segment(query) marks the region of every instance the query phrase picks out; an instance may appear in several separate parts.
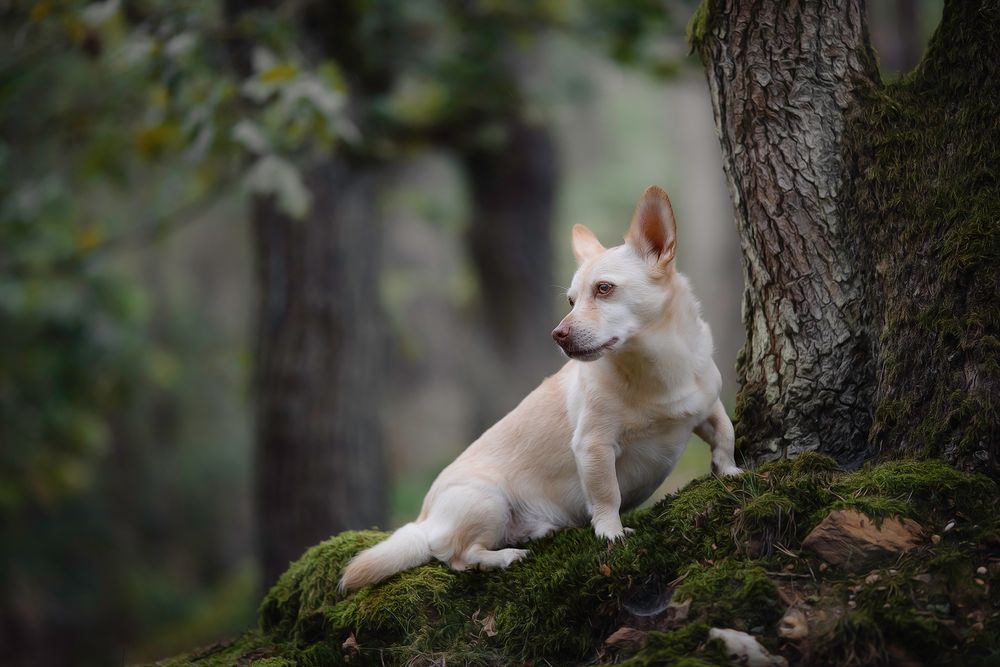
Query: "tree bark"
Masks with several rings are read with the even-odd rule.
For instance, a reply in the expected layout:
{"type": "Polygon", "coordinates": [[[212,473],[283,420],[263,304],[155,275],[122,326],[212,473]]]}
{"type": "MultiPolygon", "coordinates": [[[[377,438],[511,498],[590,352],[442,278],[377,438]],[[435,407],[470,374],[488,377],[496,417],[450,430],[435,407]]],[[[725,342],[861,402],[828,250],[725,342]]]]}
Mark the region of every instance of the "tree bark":
{"type": "Polygon", "coordinates": [[[373,203],[380,178],[374,169],[331,159],[306,174],[314,204],[304,220],[292,220],[278,211],[272,198],[259,198],[252,204],[259,298],[255,387],[257,400],[256,496],[258,505],[260,555],[265,583],[269,585],[308,547],[342,530],[384,525],[386,484],[378,418],[380,370],[377,363],[383,349],[377,263],[379,236],[373,203]]]}
{"type": "Polygon", "coordinates": [[[803,2],[710,0],[705,7],[704,33],[695,37],[705,64],[743,251],[745,275],[744,318],[748,337],[738,363],[741,386],[737,401],[737,439],[744,457],[763,459],[820,449],[853,466],[867,457],[866,436],[871,423],[870,400],[873,389],[871,338],[865,319],[857,249],[844,230],[842,197],[845,183],[842,155],[842,137],[846,113],[877,74],[868,44],[862,0],[808,0],[803,2]]]}
{"type": "Polygon", "coordinates": [[[882,457],[938,457],[955,466],[1000,478],[1000,211],[1000,114],[1000,2],[992,0],[953,1],[946,3],[942,20],[922,62],[912,75],[864,99],[849,123],[845,153],[850,156],[849,224],[863,257],[869,318],[877,335],[874,419],[869,439],[873,451],[882,457]]]}
{"type": "Polygon", "coordinates": [[[515,405],[554,364],[558,357],[548,332],[554,325],[555,288],[553,279],[551,229],[559,174],[555,141],[548,128],[512,116],[505,121],[505,140],[502,146],[465,149],[461,156],[470,192],[471,212],[467,244],[480,284],[483,324],[488,344],[498,350],[504,363],[485,379],[480,420],[487,426],[515,405]]]}
{"type": "Polygon", "coordinates": [[[742,385],[736,406],[738,444],[745,458],[759,460],[819,449],[851,467],[874,457],[939,457],[956,466],[998,476],[1000,368],[1000,302],[1000,186],[994,168],[1000,161],[1000,77],[995,56],[1000,50],[1000,2],[947,2],[942,22],[923,62],[912,77],[883,88],[870,49],[862,0],[806,0],[802,2],[706,0],[692,25],[693,42],[705,62],[744,254],[746,281],[744,316],[748,339],[738,366],[742,385]]]}
{"type": "MultiPolygon", "coordinates": [[[[378,285],[379,230],[375,199],[382,177],[378,163],[359,156],[329,156],[308,169],[305,178],[313,203],[305,218],[297,221],[279,212],[272,197],[257,197],[251,206],[258,295],[254,389],[256,404],[255,495],[257,515],[257,537],[264,587],[269,587],[306,548],[342,530],[383,525],[386,518],[386,470],[379,421],[381,368],[385,343],[378,285]]],[[[338,61],[346,70],[356,102],[386,89],[390,80],[382,62],[364,49],[359,26],[363,19],[361,9],[350,3],[305,2],[297,7],[299,23],[307,37],[302,47],[338,61]]],[[[229,44],[234,68],[244,76],[251,74],[251,44],[236,34],[229,44]]],[[[225,12],[235,23],[247,10],[276,8],[275,0],[226,0],[225,12]]]]}

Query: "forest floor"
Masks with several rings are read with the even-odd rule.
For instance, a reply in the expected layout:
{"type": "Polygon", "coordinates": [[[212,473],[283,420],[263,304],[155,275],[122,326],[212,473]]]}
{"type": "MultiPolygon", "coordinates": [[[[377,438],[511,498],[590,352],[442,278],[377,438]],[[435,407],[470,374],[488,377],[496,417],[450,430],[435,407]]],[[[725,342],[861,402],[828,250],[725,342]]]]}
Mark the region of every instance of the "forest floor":
{"type": "Polygon", "coordinates": [[[238,638],[158,663],[162,665],[254,665],[261,667],[344,664],[469,665],[549,664],[708,665],[1000,665],[1000,518],[997,485],[986,477],[963,473],[935,461],[895,461],[845,474],[827,457],[808,454],[794,460],[771,463],[732,479],[701,478],[649,508],[627,515],[625,523],[636,530],[624,541],[610,546],[582,527],[529,543],[530,557],[504,571],[456,573],[434,562],[344,597],[336,589],[341,569],[353,554],[386,536],[374,531],[343,533],[311,549],[285,573],[260,606],[259,627],[238,638]]]}

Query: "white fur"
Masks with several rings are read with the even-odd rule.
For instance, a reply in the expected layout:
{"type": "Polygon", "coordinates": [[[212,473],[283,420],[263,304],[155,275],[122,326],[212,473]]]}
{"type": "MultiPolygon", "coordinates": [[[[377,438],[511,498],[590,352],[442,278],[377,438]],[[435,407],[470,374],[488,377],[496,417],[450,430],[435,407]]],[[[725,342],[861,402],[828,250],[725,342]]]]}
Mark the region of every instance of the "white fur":
{"type": "Polygon", "coordinates": [[[433,483],[416,521],[400,529],[387,540],[355,557],[347,566],[339,585],[343,592],[382,580],[399,571],[436,558],[456,569],[506,567],[527,555],[527,551],[510,547],[565,527],[592,524],[597,535],[612,540],[622,539],[627,531],[621,524],[620,512],[637,506],[655,491],[672,469],[694,431],[712,447],[713,471],[720,475],[740,473],[733,459],[733,427],[720,401],[721,376],[712,359],[712,337],[687,280],[673,269],[674,223],[666,193],[652,187],[643,195],[625,245],[605,250],[587,228],[574,228],[574,251],[580,264],[568,293],[575,305],[554,333],[571,360],[465,450],[433,483]],[[614,285],[609,295],[598,294],[599,283],[614,285]]]}

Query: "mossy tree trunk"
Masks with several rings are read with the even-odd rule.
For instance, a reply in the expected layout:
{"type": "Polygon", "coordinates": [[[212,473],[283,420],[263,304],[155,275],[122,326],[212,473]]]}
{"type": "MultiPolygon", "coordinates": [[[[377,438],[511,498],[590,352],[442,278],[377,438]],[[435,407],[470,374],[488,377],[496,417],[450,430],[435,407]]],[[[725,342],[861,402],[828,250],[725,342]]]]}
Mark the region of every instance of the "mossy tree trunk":
{"type": "Polygon", "coordinates": [[[922,64],[912,76],[883,87],[868,40],[863,0],[807,0],[803,2],[706,0],[693,24],[693,42],[705,63],[744,255],[747,342],[740,359],[737,436],[742,455],[754,461],[819,449],[849,466],[877,456],[941,456],[953,464],[997,475],[998,369],[998,189],[995,168],[1000,150],[997,104],[998,4],[993,0],[947,3],[942,24],[922,64]]]}

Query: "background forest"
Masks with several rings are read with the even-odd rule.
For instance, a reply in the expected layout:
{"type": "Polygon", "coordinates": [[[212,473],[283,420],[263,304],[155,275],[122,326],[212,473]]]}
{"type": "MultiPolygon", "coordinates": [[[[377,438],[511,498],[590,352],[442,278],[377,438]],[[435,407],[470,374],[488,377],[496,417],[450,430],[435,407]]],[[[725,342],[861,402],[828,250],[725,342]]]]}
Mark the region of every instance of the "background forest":
{"type": "MultiPolygon", "coordinates": [[[[739,249],[703,72],[689,54],[684,32],[696,3],[678,0],[512,2],[412,0],[166,2],[154,0],[96,2],[0,0],[0,665],[118,664],[165,655],[251,626],[262,591],[307,546],[344,528],[397,525],[415,512],[433,475],[561,361],[547,334],[559,318],[572,268],[568,229],[581,221],[610,243],[623,233],[638,193],[653,182],[673,193],[680,229],[680,267],[691,279],[713,329],[729,402],[736,391],[734,362],[743,338],[739,249]]],[[[942,8],[933,0],[870,2],[870,27],[883,72],[903,73],[917,62],[942,8]]],[[[707,471],[705,446],[695,442],[662,493],[707,471]]]]}

